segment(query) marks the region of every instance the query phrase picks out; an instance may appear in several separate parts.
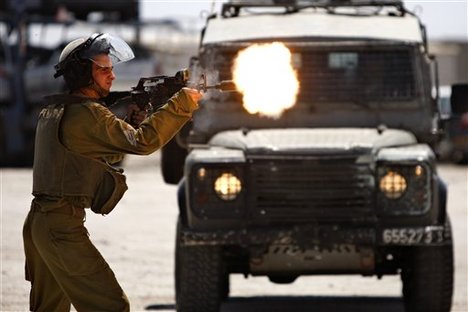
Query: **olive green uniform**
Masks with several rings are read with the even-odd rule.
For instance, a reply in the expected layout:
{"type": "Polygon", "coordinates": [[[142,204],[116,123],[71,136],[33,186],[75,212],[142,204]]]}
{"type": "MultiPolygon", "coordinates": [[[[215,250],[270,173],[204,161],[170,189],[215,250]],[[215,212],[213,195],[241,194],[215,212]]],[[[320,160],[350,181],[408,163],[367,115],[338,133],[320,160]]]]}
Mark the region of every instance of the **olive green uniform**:
{"type": "Polygon", "coordinates": [[[48,106],[40,113],[36,135],[35,159],[33,173],[33,202],[23,228],[24,247],[26,258],[26,279],[31,282],[30,311],[69,311],[71,303],[79,311],[129,311],[129,302],[107,263],[88,238],[89,234],[84,226],[85,208],[90,208],[95,212],[105,214],[112,210],[127,189],[123,174],[109,165],[122,159],[124,153],[144,155],[152,153],[169,141],[190,118],[197,105],[183,89],[171,99],[167,104],[144,120],[137,130],[117,117],[105,107],[89,98],[70,95],[59,95],[50,97],[48,106]]]}

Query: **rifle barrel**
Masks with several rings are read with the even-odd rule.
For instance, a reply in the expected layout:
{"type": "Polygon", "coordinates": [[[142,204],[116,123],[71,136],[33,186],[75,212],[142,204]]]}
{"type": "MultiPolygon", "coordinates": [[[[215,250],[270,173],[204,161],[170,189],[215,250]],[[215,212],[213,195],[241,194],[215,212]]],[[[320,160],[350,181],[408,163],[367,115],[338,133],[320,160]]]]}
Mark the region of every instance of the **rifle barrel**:
{"type": "Polygon", "coordinates": [[[236,91],[236,87],[234,81],[230,80],[224,80],[214,85],[204,87],[207,89],[215,89],[228,92],[236,91]]]}

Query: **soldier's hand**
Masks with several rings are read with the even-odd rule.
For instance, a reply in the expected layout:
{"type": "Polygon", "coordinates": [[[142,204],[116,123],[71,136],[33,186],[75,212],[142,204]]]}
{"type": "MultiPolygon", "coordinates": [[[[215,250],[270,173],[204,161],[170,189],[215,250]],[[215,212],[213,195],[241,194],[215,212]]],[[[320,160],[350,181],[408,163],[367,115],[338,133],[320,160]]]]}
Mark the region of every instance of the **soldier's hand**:
{"type": "Polygon", "coordinates": [[[134,128],[138,128],[139,126],[147,116],[147,111],[145,110],[141,110],[139,106],[133,103],[127,107],[127,116],[126,121],[134,127],[134,128]]]}
{"type": "Polygon", "coordinates": [[[198,102],[203,96],[203,95],[199,90],[186,87],[182,88],[186,94],[190,96],[194,102],[198,102]]]}

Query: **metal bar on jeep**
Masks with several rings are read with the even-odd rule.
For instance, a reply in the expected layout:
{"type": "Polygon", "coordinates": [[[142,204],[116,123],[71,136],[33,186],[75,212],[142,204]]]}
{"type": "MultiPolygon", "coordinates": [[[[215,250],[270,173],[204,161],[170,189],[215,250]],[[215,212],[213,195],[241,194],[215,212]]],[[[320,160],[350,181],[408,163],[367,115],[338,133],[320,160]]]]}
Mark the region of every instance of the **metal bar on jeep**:
{"type": "Polygon", "coordinates": [[[270,0],[260,1],[238,0],[232,0],[231,2],[223,4],[222,9],[222,17],[233,17],[238,16],[241,9],[246,8],[285,8],[287,12],[296,12],[303,9],[310,8],[333,8],[345,6],[350,7],[377,6],[379,7],[390,6],[396,7],[402,14],[407,13],[401,0],[270,0]]]}

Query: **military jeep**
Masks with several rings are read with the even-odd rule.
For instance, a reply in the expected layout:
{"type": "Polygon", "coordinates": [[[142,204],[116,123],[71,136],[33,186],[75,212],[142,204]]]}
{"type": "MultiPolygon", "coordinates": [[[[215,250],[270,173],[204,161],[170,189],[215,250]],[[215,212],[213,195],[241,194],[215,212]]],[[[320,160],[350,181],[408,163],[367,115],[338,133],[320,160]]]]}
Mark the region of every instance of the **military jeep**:
{"type": "MultiPolygon", "coordinates": [[[[300,0],[294,1],[234,1],[224,4],[220,14],[209,17],[203,30],[198,55],[193,62],[193,72],[217,72],[219,81],[232,79],[231,67],[238,51],[258,42],[283,42],[292,53],[300,85],[296,104],[276,119],[248,113],[242,106],[242,93],[212,93],[202,103],[184,137],[176,140],[188,149],[185,158],[172,165],[183,168],[183,176],[165,176],[166,181],[179,184],[179,217],[177,227],[175,277],[177,311],[218,311],[221,302],[229,296],[229,276],[236,273],[252,276],[266,276],[274,283],[290,283],[302,275],[331,274],[357,274],[365,276],[401,275],[403,300],[407,311],[450,311],[453,286],[453,252],[450,223],[446,210],[446,188],[438,175],[432,146],[440,139],[440,120],[437,105],[437,73],[435,59],[428,53],[425,29],[417,17],[406,9],[400,1],[365,1],[300,0]]],[[[271,85],[272,93],[282,85],[271,85]]]]}

